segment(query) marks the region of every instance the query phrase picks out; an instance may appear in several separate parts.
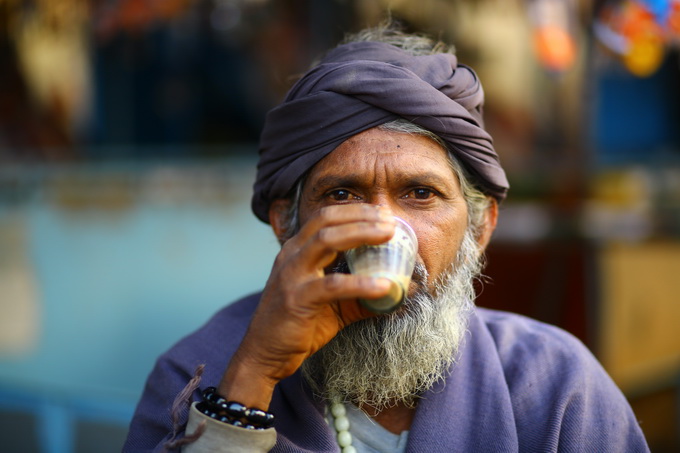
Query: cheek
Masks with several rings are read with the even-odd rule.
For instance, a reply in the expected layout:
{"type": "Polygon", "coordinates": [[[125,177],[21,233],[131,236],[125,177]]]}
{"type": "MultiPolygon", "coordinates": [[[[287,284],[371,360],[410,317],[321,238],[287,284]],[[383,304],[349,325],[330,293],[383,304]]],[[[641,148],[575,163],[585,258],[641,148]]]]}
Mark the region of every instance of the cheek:
{"type": "Polygon", "coordinates": [[[319,203],[312,201],[313,198],[308,191],[309,189],[306,187],[301,194],[298,212],[299,220],[299,224],[303,225],[320,210],[322,206],[319,203]]]}
{"type": "Polygon", "coordinates": [[[457,216],[438,222],[419,222],[416,230],[419,242],[419,249],[418,253],[433,280],[444,272],[448,270],[450,265],[454,262],[465,232],[466,224],[466,220],[465,216],[457,216]]]}
{"type": "Polygon", "coordinates": [[[303,202],[301,199],[301,202],[299,206],[298,215],[298,221],[300,226],[304,225],[312,214],[313,212],[308,208],[308,204],[303,202]]]}

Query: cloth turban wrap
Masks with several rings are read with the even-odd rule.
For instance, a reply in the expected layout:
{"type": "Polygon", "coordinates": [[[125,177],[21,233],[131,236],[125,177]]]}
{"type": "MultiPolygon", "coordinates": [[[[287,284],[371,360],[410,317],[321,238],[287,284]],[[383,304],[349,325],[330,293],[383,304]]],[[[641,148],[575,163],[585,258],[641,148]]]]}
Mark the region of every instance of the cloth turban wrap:
{"type": "Polygon", "coordinates": [[[480,82],[472,69],[457,63],[457,58],[451,54],[413,56],[392,45],[378,42],[356,42],[340,46],[329,52],[319,65],[308,72],[291,88],[283,102],[268,113],[260,141],[260,154],[252,204],[253,211],[259,219],[268,223],[268,210],[272,201],[287,196],[301,176],[348,138],[368,129],[402,117],[432,132],[444,140],[454,155],[472,176],[473,182],[485,193],[501,201],[505,196],[509,185],[494,148],[491,137],[483,128],[482,110],[484,95],[480,82]]]}

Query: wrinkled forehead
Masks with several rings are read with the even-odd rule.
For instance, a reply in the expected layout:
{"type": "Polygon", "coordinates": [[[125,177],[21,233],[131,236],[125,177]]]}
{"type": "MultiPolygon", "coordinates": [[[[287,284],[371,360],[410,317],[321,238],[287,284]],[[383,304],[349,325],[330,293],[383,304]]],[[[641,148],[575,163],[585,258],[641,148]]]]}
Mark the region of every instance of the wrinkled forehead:
{"type": "Polygon", "coordinates": [[[496,154],[490,135],[484,130],[481,115],[484,96],[480,81],[469,67],[458,64],[454,55],[442,54],[414,57],[384,43],[355,43],[336,51],[356,55],[363,52],[389,55],[388,62],[381,58],[346,61],[342,58],[324,62],[301,78],[291,90],[283,103],[270,111],[267,116],[260,141],[260,155],[252,201],[253,212],[263,221],[267,221],[270,202],[288,196],[302,175],[349,138],[358,133],[395,119],[402,118],[435,133],[447,143],[465,166],[479,181],[484,192],[498,199],[504,198],[508,187],[507,179],[496,154]],[[395,61],[392,57],[395,53],[399,56],[395,61]]]}
{"type": "Polygon", "coordinates": [[[304,182],[316,185],[346,181],[354,181],[358,184],[362,178],[377,182],[383,179],[395,182],[428,178],[443,182],[458,184],[458,178],[452,156],[440,143],[425,135],[392,130],[387,130],[377,127],[355,135],[346,140],[312,167],[305,176],[304,182]]]}

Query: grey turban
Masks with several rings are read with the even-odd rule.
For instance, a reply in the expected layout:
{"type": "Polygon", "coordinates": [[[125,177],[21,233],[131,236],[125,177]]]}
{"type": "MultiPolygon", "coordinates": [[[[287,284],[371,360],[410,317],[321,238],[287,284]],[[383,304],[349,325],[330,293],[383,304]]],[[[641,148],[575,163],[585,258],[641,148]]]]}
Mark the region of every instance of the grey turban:
{"type": "Polygon", "coordinates": [[[368,129],[402,117],[434,133],[443,139],[456,157],[469,172],[480,189],[500,201],[505,198],[509,185],[494,148],[491,137],[483,128],[482,110],[484,95],[480,82],[472,69],[457,63],[457,58],[451,54],[413,56],[392,45],[379,42],[356,42],[340,46],[328,53],[321,63],[303,76],[291,89],[282,103],[268,113],[261,138],[259,162],[251,207],[258,218],[267,223],[270,203],[276,199],[285,198],[301,176],[348,138],[368,129]]]}

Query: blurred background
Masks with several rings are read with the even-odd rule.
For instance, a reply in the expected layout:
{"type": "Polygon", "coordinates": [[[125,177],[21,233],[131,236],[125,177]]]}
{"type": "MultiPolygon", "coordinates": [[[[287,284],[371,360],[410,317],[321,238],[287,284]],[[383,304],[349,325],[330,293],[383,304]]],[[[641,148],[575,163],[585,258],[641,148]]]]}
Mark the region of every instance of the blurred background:
{"type": "Polygon", "coordinates": [[[119,452],[135,405],[156,357],[224,305],[263,286],[278,246],[268,227],[255,219],[249,208],[259,132],[265,114],[313,59],[350,32],[379,22],[388,10],[411,31],[429,33],[455,44],[461,61],[475,67],[486,89],[486,120],[512,185],[489,251],[488,281],[480,288],[479,305],[514,311],[561,326],[579,337],[597,356],[630,400],[655,452],[680,451],[680,0],[653,0],[0,0],[0,439],[2,452],[119,452]]]}

